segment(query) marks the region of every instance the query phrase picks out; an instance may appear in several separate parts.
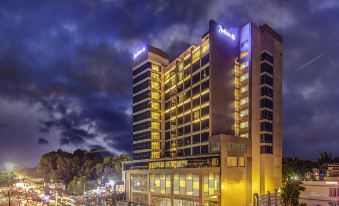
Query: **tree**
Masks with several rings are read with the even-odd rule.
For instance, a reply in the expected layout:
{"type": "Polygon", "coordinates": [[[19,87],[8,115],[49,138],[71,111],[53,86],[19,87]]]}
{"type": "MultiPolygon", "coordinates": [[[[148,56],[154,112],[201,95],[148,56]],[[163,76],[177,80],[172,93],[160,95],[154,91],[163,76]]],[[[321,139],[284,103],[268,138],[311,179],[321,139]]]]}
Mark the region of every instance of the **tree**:
{"type": "Polygon", "coordinates": [[[85,175],[80,177],[74,177],[74,179],[70,181],[67,187],[67,191],[70,193],[77,194],[83,194],[87,187],[87,191],[88,189],[88,187],[85,175]]]}
{"type": "Polygon", "coordinates": [[[287,179],[283,184],[281,190],[281,199],[282,203],[286,206],[298,206],[299,204],[299,196],[301,192],[305,190],[305,188],[301,186],[302,182],[299,180],[287,179]]]}
{"type": "Polygon", "coordinates": [[[306,161],[295,157],[292,158],[283,158],[283,180],[294,178],[296,177],[301,180],[309,180],[313,177],[312,176],[308,174],[311,174],[312,168],[318,167],[317,166],[317,165],[311,161],[307,160],[306,161]]]}
{"type": "Polygon", "coordinates": [[[13,184],[14,182],[14,176],[15,176],[13,171],[11,170],[1,170],[0,173],[0,187],[3,186],[9,186],[13,184]]]}
{"type": "Polygon", "coordinates": [[[333,160],[332,154],[330,153],[325,152],[321,152],[319,155],[318,160],[318,162],[320,165],[326,163],[331,163],[333,160]]]}

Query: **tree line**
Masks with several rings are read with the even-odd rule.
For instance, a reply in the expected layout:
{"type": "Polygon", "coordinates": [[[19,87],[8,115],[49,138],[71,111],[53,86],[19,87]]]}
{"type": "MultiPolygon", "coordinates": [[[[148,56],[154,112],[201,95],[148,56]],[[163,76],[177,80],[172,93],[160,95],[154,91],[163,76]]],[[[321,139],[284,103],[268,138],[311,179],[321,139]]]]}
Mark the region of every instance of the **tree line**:
{"type": "Polygon", "coordinates": [[[37,173],[47,181],[61,182],[65,184],[70,192],[75,192],[80,190],[80,188],[86,187],[87,182],[100,180],[106,182],[109,180],[114,180],[116,181],[121,180],[122,162],[130,159],[125,155],[103,155],[101,152],[95,151],[76,150],[72,153],[66,152],[59,149],[59,150],[44,154],[37,166],[37,173]]]}

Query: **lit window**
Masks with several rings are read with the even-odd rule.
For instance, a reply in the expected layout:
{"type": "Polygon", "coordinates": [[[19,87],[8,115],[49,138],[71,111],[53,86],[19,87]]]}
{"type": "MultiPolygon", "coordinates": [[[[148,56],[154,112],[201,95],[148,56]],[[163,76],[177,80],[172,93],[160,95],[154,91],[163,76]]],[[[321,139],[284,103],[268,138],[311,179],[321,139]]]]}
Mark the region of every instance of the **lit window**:
{"type": "Polygon", "coordinates": [[[159,81],[160,77],[160,74],[154,73],[155,72],[151,72],[151,78],[158,79],[159,81]]]}
{"type": "Polygon", "coordinates": [[[202,45],[202,54],[206,53],[207,51],[208,53],[209,47],[209,42],[207,39],[202,45]]]}
{"type": "Polygon", "coordinates": [[[240,80],[240,81],[244,81],[244,80],[248,79],[248,73],[241,75],[240,80]]]}
{"type": "Polygon", "coordinates": [[[246,69],[244,68],[248,67],[248,61],[245,62],[241,64],[241,69],[246,69]]]}
{"type": "Polygon", "coordinates": [[[158,149],[156,150],[160,149],[160,142],[151,142],[151,149],[158,149]]]}
{"type": "Polygon", "coordinates": [[[166,73],[168,74],[165,74],[165,81],[166,81],[170,79],[170,73],[166,73]]]}
{"type": "Polygon", "coordinates": [[[199,60],[200,56],[200,51],[198,48],[193,54],[192,59],[192,63],[193,63],[198,60],[199,60]]]}
{"type": "Polygon", "coordinates": [[[151,112],[151,118],[154,119],[160,120],[160,113],[156,112],[151,112]]]}
{"type": "Polygon", "coordinates": [[[237,167],[237,157],[227,157],[227,167],[237,167]]]}
{"type": "Polygon", "coordinates": [[[160,94],[157,92],[151,92],[151,98],[153,99],[160,100],[160,94]]]}
{"type": "Polygon", "coordinates": [[[241,87],[240,92],[243,93],[247,91],[248,91],[248,85],[241,87]]]}
{"type": "Polygon", "coordinates": [[[240,128],[247,128],[248,126],[248,122],[247,121],[245,122],[240,123],[240,128]]]}
{"type": "Polygon", "coordinates": [[[197,112],[196,110],[193,114],[193,119],[198,119],[200,116],[200,111],[198,110],[197,112]]]}
{"type": "Polygon", "coordinates": [[[244,98],[240,100],[240,105],[243,105],[248,103],[248,97],[244,98]]]}
{"type": "Polygon", "coordinates": [[[156,122],[152,122],[151,125],[151,129],[159,130],[160,128],[160,123],[156,122]]]}
{"type": "Polygon", "coordinates": [[[151,104],[151,108],[154,109],[155,109],[159,110],[160,108],[160,103],[156,102],[152,102],[151,104]]]}
{"type": "Polygon", "coordinates": [[[240,59],[241,59],[247,56],[248,55],[248,51],[246,51],[240,54],[240,59]]]}
{"type": "Polygon", "coordinates": [[[245,158],[243,157],[239,157],[238,160],[238,166],[240,167],[244,167],[245,165],[245,158]]]}
{"type": "Polygon", "coordinates": [[[183,73],[182,72],[178,74],[178,81],[181,81],[183,78],[183,73]]]}
{"type": "Polygon", "coordinates": [[[158,132],[152,132],[151,134],[151,138],[154,140],[160,140],[160,133],[158,132]]]}
{"type": "MultiPolygon", "coordinates": [[[[151,159],[156,159],[160,158],[160,152],[152,152],[151,155],[151,159]]],[[[155,182],[155,186],[158,187],[160,187],[160,180],[156,180],[155,182]]]]}
{"type": "Polygon", "coordinates": [[[240,117],[243,117],[248,115],[248,109],[240,111],[240,117]]]}
{"type": "Polygon", "coordinates": [[[243,133],[245,134],[240,134],[240,137],[244,138],[248,138],[249,137],[248,133],[243,133]]]}
{"type": "Polygon", "coordinates": [[[184,65],[185,64],[182,63],[178,64],[178,69],[179,71],[183,70],[184,66],[184,65]]]}
{"type": "Polygon", "coordinates": [[[159,72],[160,72],[160,66],[153,64],[152,65],[152,70],[159,72]]]}
{"type": "Polygon", "coordinates": [[[159,90],[160,88],[160,84],[157,82],[151,82],[151,87],[152,89],[156,89],[159,90]]]}

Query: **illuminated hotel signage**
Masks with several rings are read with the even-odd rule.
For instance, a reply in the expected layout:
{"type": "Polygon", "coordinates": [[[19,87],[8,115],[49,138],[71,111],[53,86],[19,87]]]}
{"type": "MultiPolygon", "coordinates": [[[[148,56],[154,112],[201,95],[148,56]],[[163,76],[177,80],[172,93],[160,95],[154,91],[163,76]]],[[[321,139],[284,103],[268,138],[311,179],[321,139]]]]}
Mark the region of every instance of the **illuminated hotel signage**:
{"type": "Polygon", "coordinates": [[[144,46],[143,48],[139,50],[133,54],[133,59],[135,59],[141,54],[146,51],[146,49],[144,46]]]}
{"type": "Polygon", "coordinates": [[[222,26],[218,25],[218,32],[232,39],[233,40],[235,40],[235,35],[230,33],[226,28],[224,29],[223,30],[222,26]]]}

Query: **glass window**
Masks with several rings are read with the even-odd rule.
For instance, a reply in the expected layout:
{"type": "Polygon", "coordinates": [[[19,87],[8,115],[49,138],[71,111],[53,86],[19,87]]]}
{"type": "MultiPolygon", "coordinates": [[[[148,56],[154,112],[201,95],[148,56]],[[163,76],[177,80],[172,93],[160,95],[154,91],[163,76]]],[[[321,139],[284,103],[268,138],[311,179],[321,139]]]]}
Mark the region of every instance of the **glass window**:
{"type": "Polygon", "coordinates": [[[237,167],[237,157],[227,157],[227,167],[237,167]]]}
{"type": "Polygon", "coordinates": [[[240,123],[240,128],[247,128],[248,126],[248,122],[247,121],[245,122],[240,123]]]}
{"type": "Polygon", "coordinates": [[[243,93],[248,91],[248,85],[244,85],[246,86],[241,87],[240,92],[243,93]]]}
{"type": "Polygon", "coordinates": [[[192,63],[197,62],[195,61],[199,60],[200,56],[200,49],[197,49],[193,54],[192,59],[192,63]]]}
{"type": "Polygon", "coordinates": [[[248,103],[248,97],[244,98],[240,100],[240,105],[243,105],[248,103]]]}
{"type": "Polygon", "coordinates": [[[158,65],[152,64],[152,70],[159,72],[160,72],[160,66],[158,65]]]}
{"type": "Polygon", "coordinates": [[[244,81],[244,80],[248,79],[248,73],[246,73],[240,76],[240,81],[244,81]]]}
{"type": "Polygon", "coordinates": [[[264,61],[265,60],[273,64],[273,56],[266,52],[263,52],[261,55],[261,61],[264,61]]]}

